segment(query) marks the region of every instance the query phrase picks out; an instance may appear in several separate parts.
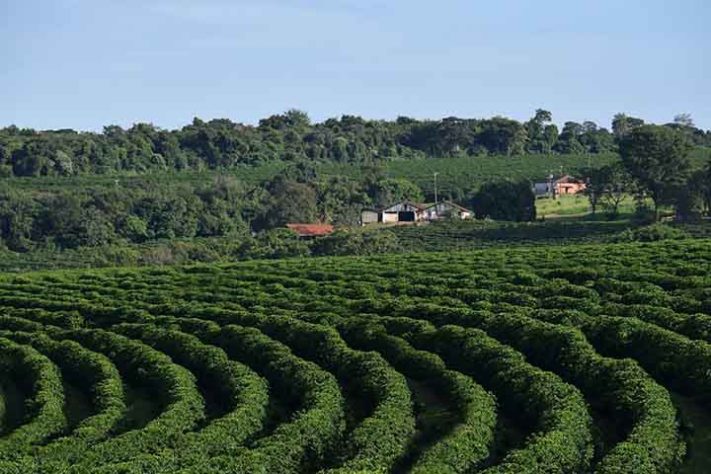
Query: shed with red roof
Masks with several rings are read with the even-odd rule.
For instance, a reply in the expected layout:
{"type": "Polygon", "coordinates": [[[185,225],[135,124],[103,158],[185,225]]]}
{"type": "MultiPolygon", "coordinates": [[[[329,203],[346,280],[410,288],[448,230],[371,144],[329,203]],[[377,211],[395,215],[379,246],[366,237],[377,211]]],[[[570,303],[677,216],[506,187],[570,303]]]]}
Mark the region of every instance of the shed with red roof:
{"type": "Polygon", "coordinates": [[[328,235],[334,231],[334,227],[329,224],[321,224],[299,223],[290,223],[285,226],[295,232],[299,237],[306,238],[310,238],[328,235]]]}

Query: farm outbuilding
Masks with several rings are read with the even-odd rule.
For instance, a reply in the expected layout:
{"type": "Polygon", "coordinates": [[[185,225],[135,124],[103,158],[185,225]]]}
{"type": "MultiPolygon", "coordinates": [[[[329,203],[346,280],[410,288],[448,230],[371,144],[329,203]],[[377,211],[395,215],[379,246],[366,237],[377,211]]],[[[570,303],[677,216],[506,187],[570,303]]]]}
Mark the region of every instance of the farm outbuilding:
{"type": "Polygon", "coordinates": [[[535,182],[533,186],[533,191],[536,196],[551,196],[553,193],[553,181],[543,181],[541,182],[535,182]]]}
{"type": "Polygon", "coordinates": [[[425,208],[424,213],[424,220],[434,220],[446,218],[453,218],[466,219],[471,218],[472,212],[464,207],[450,201],[445,201],[433,204],[425,208]]]}
{"type": "Polygon", "coordinates": [[[311,238],[328,235],[334,232],[334,228],[332,225],[326,224],[292,223],[290,223],[285,226],[293,231],[301,238],[311,238]]]}
{"type": "Polygon", "coordinates": [[[404,222],[416,222],[422,219],[426,206],[406,201],[391,206],[382,210],[381,212],[382,218],[382,222],[386,223],[391,222],[391,223],[404,222]]]}
{"type": "Polygon", "coordinates": [[[362,225],[366,225],[376,223],[388,223],[392,224],[403,223],[411,223],[425,221],[431,221],[446,218],[453,218],[466,219],[472,216],[471,211],[459,205],[449,201],[429,204],[419,204],[405,201],[385,208],[381,210],[369,209],[363,209],[361,215],[361,221],[362,225]]]}
{"type": "Polygon", "coordinates": [[[381,215],[379,211],[375,209],[363,209],[361,212],[361,222],[363,225],[377,223],[382,222],[381,215]]]}

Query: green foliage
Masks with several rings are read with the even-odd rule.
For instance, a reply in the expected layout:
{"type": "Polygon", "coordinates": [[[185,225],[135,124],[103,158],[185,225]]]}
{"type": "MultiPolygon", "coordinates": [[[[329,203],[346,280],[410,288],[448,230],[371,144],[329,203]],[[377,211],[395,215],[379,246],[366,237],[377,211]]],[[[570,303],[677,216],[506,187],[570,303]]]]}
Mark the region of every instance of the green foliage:
{"type": "Polygon", "coordinates": [[[249,239],[240,245],[236,252],[240,258],[278,258],[299,257],[309,255],[309,248],[307,243],[299,238],[294,232],[288,229],[273,229],[258,234],[256,238],[249,239]]]}
{"type": "Polygon", "coordinates": [[[378,207],[386,207],[395,203],[403,201],[420,202],[424,202],[424,196],[421,189],[418,186],[404,178],[382,178],[370,184],[369,195],[373,196],[373,204],[378,207]]]}
{"type": "Polygon", "coordinates": [[[489,454],[489,447],[493,442],[496,419],[495,400],[493,396],[463,374],[448,369],[440,357],[425,351],[419,351],[400,338],[389,335],[384,327],[375,323],[366,323],[355,320],[348,320],[338,326],[348,343],[367,350],[376,350],[385,356],[394,367],[411,378],[433,384],[451,397],[461,418],[462,422],[440,441],[425,449],[412,468],[412,472],[462,472],[475,465],[482,463],[489,454]]]}
{"type": "Polygon", "coordinates": [[[532,221],[536,218],[535,196],[528,181],[513,182],[508,180],[502,182],[484,184],[478,192],[472,196],[470,205],[475,215],[479,219],[489,218],[497,220],[516,221],[532,221]]]}
{"type": "Polygon", "coordinates": [[[316,256],[331,255],[373,255],[387,253],[398,252],[402,250],[396,233],[387,230],[375,232],[366,232],[358,230],[352,230],[348,231],[339,231],[329,236],[318,239],[314,242],[311,248],[312,254],[316,256]]]}
{"type": "Polygon", "coordinates": [[[632,192],[633,188],[631,178],[625,169],[619,162],[615,164],[606,166],[588,171],[588,180],[585,192],[590,202],[593,215],[595,213],[599,204],[601,204],[608,215],[612,218],[618,216],[620,204],[627,198],[628,193],[632,192]]]}
{"type": "Polygon", "coordinates": [[[647,226],[645,226],[634,229],[627,229],[615,237],[614,240],[620,242],[649,242],[663,240],[676,240],[690,237],[684,230],[657,223],[647,226]]]}
{"type": "Polygon", "coordinates": [[[281,227],[289,223],[308,223],[315,222],[318,214],[317,203],[317,195],[315,190],[307,184],[278,178],[267,187],[272,198],[267,206],[265,213],[263,228],[268,228],[281,227]]]}
{"type": "Polygon", "coordinates": [[[189,369],[198,376],[198,383],[203,389],[215,394],[220,416],[215,418],[201,430],[189,433],[182,441],[178,453],[185,458],[195,458],[198,451],[202,455],[220,455],[239,454],[240,447],[249,437],[253,436],[263,427],[269,395],[266,382],[247,366],[231,360],[224,351],[216,347],[205,344],[197,337],[173,330],[167,330],[148,325],[125,324],[116,327],[117,332],[143,341],[167,354],[177,362],[189,369]]]}
{"type": "MultiPolygon", "coordinates": [[[[368,163],[404,158],[491,154],[509,155],[522,153],[526,149],[534,153],[550,153],[557,138],[557,129],[550,123],[550,113],[541,113],[525,124],[503,117],[487,119],[463,119],[452,117],[437,121],[421,121],[405,118],[392,122],[368,120],[348,115],[314,124],[304,112],[292,110],[263,119],[256,127],[221,119],[206,121],[195,118],[192,123],[177,130],[162,130],[150,124],[138,123],[127,129],[112,125],[104,127],[103,133],[78,133],[73,130],[38,131],[11,126],[0,130],[0,168],[5,175],[24,176],[65,176],[126,171],[144,173],[149,171],[223,169],[284,161],[293,162],[304,160],[346,163],[368,163]]],[[[605,148],[582,140],[586,145],[579,145],[580,151],[601,152],[605,148]]],[[[606,130],[600,129],[599,134],[610,135],[606,130]]]]}
{"type": "MultiPolygon", "coordinates": [[[[709,239],[666,239],[654,242],[559,244],[567,238],[565,227],[544,227],[545,232],[562,234],[555,245],[508,245],[482,250],[311,258],[186,266],[38,272],[0,277],[0,362],[4,413],[0,471],[21,473],[318,472],[515,472],[676,473],[690,466],[704,470],[706,419],[693,413],[705,413],[711,394],[711,276],[711,247],[709,239]],[[77,418],[69,408],[84,400],[86,411],[77,418]]],[[[426,227],[453,233],[462,223],[426,227]]],[[[536,224],[509,224],[509,232],[522,225],[537,230],[536,224]]],[[[475,223],[491,233],[491,224],[475,223]]]]}
{"type": "Polygon", "coordinates": [[[562,472],[585,469],[592,455],[591,444],[590,421],[581,395],[574,387],[564,384],[557,377],[528,365],[520,354],[490,338],[482,331],[452,326],[445,326],[435,332],[422,333],[415,336],[416,345],[435,351],[455,368],[469,372],[468,367],[477,367],[477,375],[497,396],[505,410],[518,411],[517,416],[536,426],[536,431],[525,448],[512,451],[496,466],[484,471],[489,473],[506,472],[520,472],[524,470],[551,469],[562,472]]]}
{"type": "Polygon", "coordinates": [[[691,176],[687,182],[678,193],[676,210],[678,218],[685,221],[699,221],[706,214],[711,213],[711,160],[704,169],[695,171],[691,176]]]}
{"type": "Polygon", "coordinates": [[[65,428],[67,421],[63,412],[64,398],[61,375],[56,365],[48,358],[29,346],[17,344],[5,338],[0,338],[0,368],[5,380],[13,380],[28,396],[25,402],[26,418],[20,426],[4,432],[0,444],[0,460],[13,460],[20,459],[33,443],[39,443],[59,433],[65,428]]]}
{"type": "Polygon", "coordinates": [[[679,187],[684,185],[688,177],[691,167],[689,156],[691,145],[685,135],[668,127],[645,125],[635,128],[624,136],[620,143],[620,152],[624,165],[630,174],[643,188],[649,192],[654,202],[656,212],[660,204],[674,202],[679,187]]]}

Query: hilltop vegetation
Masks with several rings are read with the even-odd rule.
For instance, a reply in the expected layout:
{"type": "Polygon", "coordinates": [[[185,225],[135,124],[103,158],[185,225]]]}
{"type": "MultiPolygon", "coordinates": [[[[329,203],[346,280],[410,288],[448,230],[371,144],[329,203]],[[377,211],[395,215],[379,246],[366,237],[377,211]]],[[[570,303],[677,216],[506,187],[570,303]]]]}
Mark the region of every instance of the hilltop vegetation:
{"type": "MultiPolygon", "coordinates": [[[[448,118],[440,121],[419,121],[401,118],[394,122],[365,121],[354,116],[312,125],[304,113],[293,111],[263,120],[257,127],[239,126],[228,121],[196,122],[180,130],[162,131],[141,123],[128,130],[110,126],[101,134],[80,134],[70,131],[38,132],[8,128],[0,131],[0,166],[8,176],[0,193],[0,244],[12,252],[48,252],[85,248],[123,248],[163,241],[227,237],[241,244],[240,255],[280,255],[283,248],[300,247],[290,242],[291,237],[277,230],[289,222],[324,222],[346,227],[358,225],[362,208],[387,206],[403,200],[422,202],[448,198],[471,208],[478,218],[524,221],[536,219],[530,181],[569,172],[589,179],[591,209],[600,200],[615,218],[619,210],[617,197],[623,193],[634,197],[636,215],[644,220],[649,201],[655,209],[673,209],[686,219],[698,219],[711,208],[710,149],[705,147],[707,135],[687,121],[660,126],[646,125],[640,119],[617,115],[611,133],[590,123],[578,126],[569,122],[559,134],[548,112],[540,110],[525,124],[502,118],[478,120],[448,118]],[[352,151],[342,156],[332,147],[344,140],[352,151]]],[[[387,238],[377,244],[391,248],[387,238]]]]}
{"type": "MultiPolygon", "coordinates": [[[[644,120],[619,114],[614,117],[611,131],[590,121],[582,123],[569,122],[559,131],[549,111],[539,109],[531,119],[523,123],[507,118],[474,119],[451,117],[435,121],[400,117],[394,121],[376,121],[350,115],[313,124],[304,112],[293,110],[261,120],[257,126],[235,123],[228,119],[205,121],[195,118],[191,124],[177,130],[162,130],[150,124],[140,123],[126,129],[113,125],[104,127],[101,133],[79,132],[67,129],[63,130],[38,131],[11,126],[0,130],[0,176],[66,176],[175,170],[229,169],[267,163],[300,161],[369,164],[400,159],[463,156],[541,154],[596,154],[614,152],[617,146],[616,140],[643,124],[644,120]]],[[[695,146],[710,146],[711,133],[696,128],[687,117],[681,117],[666,127],[682,132],[695,146]]]]}

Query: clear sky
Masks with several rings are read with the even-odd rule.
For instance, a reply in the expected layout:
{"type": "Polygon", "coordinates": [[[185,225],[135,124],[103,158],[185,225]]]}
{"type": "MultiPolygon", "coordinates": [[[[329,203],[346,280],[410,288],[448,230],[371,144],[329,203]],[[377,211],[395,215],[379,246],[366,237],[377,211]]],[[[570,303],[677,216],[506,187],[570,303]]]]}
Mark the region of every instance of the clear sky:
{"type": "Polygon", "coordinates": [[[25,127],[99,130],[106,124],[128,125],[142,120],[167,129],[182,126],[197,116],[206,119],[225,117],[245,123],[295,107],[306,111],[316,121],[346,113],[387,120],[403,115],[420,118],[509,116],[523,121],[538,107],[552,110],[555,122],[592,120],[608,128],[613,114],[621,111],[654,122],[668,122],[676,113],[689,112],[699,127],[711,129],[711,0],[209,0],[0,0],[0,126],[14,124],[25,127]]]}

